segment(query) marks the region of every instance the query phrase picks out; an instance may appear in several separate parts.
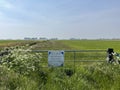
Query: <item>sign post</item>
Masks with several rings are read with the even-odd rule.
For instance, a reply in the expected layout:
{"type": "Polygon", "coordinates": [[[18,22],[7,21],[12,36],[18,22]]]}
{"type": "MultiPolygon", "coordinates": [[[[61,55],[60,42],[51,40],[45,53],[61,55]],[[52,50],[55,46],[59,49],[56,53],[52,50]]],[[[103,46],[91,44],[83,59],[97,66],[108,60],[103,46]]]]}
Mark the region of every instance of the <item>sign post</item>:
{"type": "Polygon", "coordinates": [[[64,64],[64,51],[62,50],[51,50],[49,51],[48,52],[48,66],[56,67],[57,66],[63,66],[64,64]]]}

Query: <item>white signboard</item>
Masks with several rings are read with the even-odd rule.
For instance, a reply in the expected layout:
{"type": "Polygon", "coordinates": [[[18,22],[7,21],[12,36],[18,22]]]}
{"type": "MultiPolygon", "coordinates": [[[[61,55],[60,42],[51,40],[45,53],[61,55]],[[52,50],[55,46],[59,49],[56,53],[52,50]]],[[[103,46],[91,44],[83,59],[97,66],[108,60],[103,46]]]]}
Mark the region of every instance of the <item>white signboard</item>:
{"type": "Polygon", "coordinates": [[[57,66],[63,66],[64,62],[64,51],[60,50],[52,50],[48,51],[48,66],[54,66],[52,67],[57,66]]]}

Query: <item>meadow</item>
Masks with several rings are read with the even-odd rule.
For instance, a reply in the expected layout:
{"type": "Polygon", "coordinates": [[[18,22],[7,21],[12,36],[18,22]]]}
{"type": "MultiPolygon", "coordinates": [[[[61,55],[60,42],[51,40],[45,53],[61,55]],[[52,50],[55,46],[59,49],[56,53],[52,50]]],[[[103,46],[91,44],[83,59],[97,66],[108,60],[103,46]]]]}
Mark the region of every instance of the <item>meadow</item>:
{"type": "Polygon", "coordinates": [[[90,49],[97,50],[107,50],[108,48],[112,48],[115,50],[113,51],[120,52],[120,40],[61,40],[53,41],[55,40],[51,41],[47,40],[48,41],[41,41],[37,40],[39,41],[35,40],[37,41],[29,40],[0,40],[0,48],[11,46],[22,45],[30,44],[34,43],[37,45],[33,45],[33,49],[36,50],[92,50],[90,49]]]}
{"type": "Polygon", "coordinates": [[[65,44],[63,45],[66,45],[70,47],[71,49],[80,50],[84,50],[88,49],[88,50],[92,49],[96,50],[94,49],[100,50],[98,49],[107,50],[108,48],[112,48],[115,50],[113,51],[120,52],[120,40],[60,40],[62,41],[58,41],[65,44]]]}
{"type": "MultiPolygon", "coordinates": [[[[44,41],[37,41],[11,40],[5,41],[1,40],[0,43],[1,49],[0,53],[6,53],[1,56],[0,57],[0,90],[119,90],[120,88],[119,84],[120,82],[120,68],[119,64],[111,64],[104,62],[100,62],[90,63],[85,65],[81,65],[74,67],[70,64],[69,63],[63,67],[42,67],[43,65],[42,61],[44,57],[42,53],[39,52],[35,53],[31,51],[36,50],[93,50],[91,49],[98,50],[107,50],[107,48],[114,48],[114,52],[119,52],[120,41],[118,40],[68,40],[48,41],[50,40],[44,41]]],[[[84,54],[81,55],[84,57],[84,54]]],[[[93,59],[92,56],[91,59],[93,59]]],[[[69,53],[68,56],[70,55],[69,53]]]]}

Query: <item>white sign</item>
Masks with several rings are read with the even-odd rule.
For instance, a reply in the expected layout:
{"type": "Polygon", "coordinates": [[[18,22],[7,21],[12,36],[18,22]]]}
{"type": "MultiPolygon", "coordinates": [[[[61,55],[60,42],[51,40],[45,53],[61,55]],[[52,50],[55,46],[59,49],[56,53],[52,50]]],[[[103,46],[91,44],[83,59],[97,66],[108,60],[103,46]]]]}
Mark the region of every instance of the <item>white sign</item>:
{"type": "Polygon", "coordinates": [[[48,66],[54,66],[52,67],[57,66],[63,66],[64,62],[64,51],[60,50],[52,50],[48,51],[48,66]]]}

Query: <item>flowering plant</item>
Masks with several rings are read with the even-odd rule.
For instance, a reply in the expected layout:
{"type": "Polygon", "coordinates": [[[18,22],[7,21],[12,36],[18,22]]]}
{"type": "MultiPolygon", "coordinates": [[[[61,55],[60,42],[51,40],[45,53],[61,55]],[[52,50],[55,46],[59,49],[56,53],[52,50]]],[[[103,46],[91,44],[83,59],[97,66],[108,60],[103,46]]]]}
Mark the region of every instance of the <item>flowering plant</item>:
{"type": "Polygon", "coordinates": [[[1,62],[2,66],[4,66],[8,67],[9,70],[12,69],[16,72],[20,73],[21,74],[25,74],[25,75],[30,73],[31,71],[35,71],[39,69],[40,67],[40,61],[42,57],[41,58],[41,53],[37,53],[33,52],[32,51],[30,48],[26,48],[26,46],[21,46],[17,47],[13,47],[7,48],[1,51],[1,52],[6,51],[7,51],[7,54],[6,54],[1,57],[0,58],[1,58],[1,62]]]}

